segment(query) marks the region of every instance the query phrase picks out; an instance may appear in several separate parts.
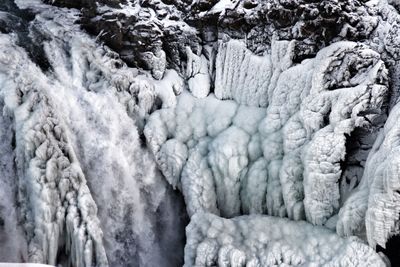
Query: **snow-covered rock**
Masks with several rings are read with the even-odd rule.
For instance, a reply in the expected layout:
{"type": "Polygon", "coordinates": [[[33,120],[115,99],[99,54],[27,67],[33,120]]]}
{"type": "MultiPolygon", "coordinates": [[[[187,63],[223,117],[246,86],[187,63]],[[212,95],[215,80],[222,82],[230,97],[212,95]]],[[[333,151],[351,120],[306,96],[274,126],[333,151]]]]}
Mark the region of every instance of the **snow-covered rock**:
{"type": "Polygon", "coordinates": [[[193,53],[189,46],[187,48],[187,54],[188,60],[186,70],[186,76],[188,81],[188,85],[189,89],[194,96],[200,98],[204,98],[209,94],[211,85],[211,78],[209,72],[209,63],[207,59],[206,59],[204,55],[199,56],[193,53]]]}

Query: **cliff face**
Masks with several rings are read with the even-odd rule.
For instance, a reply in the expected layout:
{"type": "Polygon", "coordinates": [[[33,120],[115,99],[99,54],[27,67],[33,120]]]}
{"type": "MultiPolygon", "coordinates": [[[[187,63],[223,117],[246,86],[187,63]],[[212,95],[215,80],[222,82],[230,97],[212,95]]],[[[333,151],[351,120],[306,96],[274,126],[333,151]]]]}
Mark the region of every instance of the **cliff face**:
{"type": "Polygon", "coordinates": [[[398,45],[400,18],[395,1],[223,0],[208,1],[175,0],[127,1],[109,0],[17,0],[0,3],[0,106],[3,110],[0,120],[1,153],[0,234],[0,261],[27,261],[74,266],[260,266],[285,265],[350,266],[385,266],[398,260],[393,252],[399,231],[400,208],[398,155],[398,94],[400,69],[398,63],[400,52],[398,45]]]}
{"type": "MultiPolygon", "coordinates": [[[[181,57],[185,58],[185,47],[189,45],[196,54],[205,43],[214,42],[226,35],[230,38],[245,39],[247,47],[255,54],[260,55],[269,50],[272,40],[295,40],[294,63],[300,63],[303,59],[314,57],[320,49],[340,40],[366,42],[373,39],[379,24],[389,23],[396,20],[393,7],[377,5],[367,1],[259,1],[181,1],[177,0],[165,1],[120,1],[119,5],[112,1],[96,1],[97,5],[92,1],[85,1],[81,4],[73,0],[75,6],[82,8],[82,21],[83,27],[89,29],[95,34],[104,33],[99,36],[107,44],[119,52],[131,52],[133,58],[144,52],[154,52],[162,50],[166,53],[169,64],[174,67],[182,67],[181,57]]],[[[55,4],[61,5],[67,1],[54,1],[55,4]]]]}

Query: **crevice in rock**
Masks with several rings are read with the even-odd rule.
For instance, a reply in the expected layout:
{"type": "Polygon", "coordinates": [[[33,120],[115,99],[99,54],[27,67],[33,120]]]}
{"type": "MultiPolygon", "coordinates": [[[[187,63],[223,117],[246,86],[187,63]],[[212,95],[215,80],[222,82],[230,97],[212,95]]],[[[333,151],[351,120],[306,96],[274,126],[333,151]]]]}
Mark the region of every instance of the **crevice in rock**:
{"type": "Polygon", "coordinates": [[[400,242],[400,235],[396,235],[394,236],[393,236],[388,240],[386,244],[386,248],[380,247],[382,246],[377,245],[377,249],[376,247],[377,252],[383,252],[389,259],[392,267],[400,266],[400,256],[399,252],[400,242]]]}

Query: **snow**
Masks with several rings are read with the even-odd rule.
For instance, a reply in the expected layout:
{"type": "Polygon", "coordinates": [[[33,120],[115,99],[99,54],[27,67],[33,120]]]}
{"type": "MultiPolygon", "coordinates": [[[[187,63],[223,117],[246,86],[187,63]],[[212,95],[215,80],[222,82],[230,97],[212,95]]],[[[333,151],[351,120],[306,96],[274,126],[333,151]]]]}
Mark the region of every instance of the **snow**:
{"type": "Polygon", "coordinates": [[[176,106],[176,95],[179,95],[183,91],[184,83],[183,79],[179,75],[175,70],[167,70],[163,79],[159,81],[152,82],[155,86],[155,90],[156,94],[162,102],[162,108],[172,108],[176,106]]]}
{"type": "Polygon", "coordinates": [[[227,9],[233,9],[238,2],[237,0],[220,0],[211,8],[209,12],[214,13],[219,13],[224,11],[227,9]]]}

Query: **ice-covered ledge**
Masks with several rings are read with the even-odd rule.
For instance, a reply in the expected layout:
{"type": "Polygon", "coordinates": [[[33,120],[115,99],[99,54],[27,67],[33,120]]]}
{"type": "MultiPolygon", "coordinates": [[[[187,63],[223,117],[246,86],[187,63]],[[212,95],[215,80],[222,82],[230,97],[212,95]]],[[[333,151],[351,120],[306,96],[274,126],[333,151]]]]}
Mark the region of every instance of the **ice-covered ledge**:
{"type": "Polygon", "coordinates": [[[297,222],[282,218],[258,215],[242,216],[231,219],[224,219],[212,214],[198,213],[191,217],[191,222],[187,228],[187,244],[185,248],[185,266],[252,266],[333,266],[354,267],[359,266],[382,267],[386,266],[386,259],[376,252],[361,240],[355,237],[347,238],[341,238],[326,227],[314,226],[303,221],[297,222]]]}

